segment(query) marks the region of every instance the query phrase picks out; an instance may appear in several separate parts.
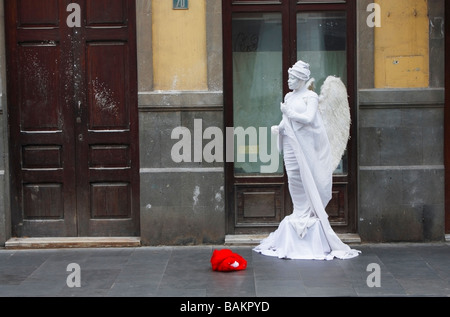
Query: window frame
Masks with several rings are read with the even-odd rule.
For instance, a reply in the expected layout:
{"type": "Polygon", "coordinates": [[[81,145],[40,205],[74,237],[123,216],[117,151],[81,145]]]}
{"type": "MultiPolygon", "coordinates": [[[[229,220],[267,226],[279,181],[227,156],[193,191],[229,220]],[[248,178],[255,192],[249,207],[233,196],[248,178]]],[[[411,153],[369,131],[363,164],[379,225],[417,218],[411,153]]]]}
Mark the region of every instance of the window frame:
{"type": "MultiPolygon", "coordinates": [[[[346,218],[343,222],[334,224],[336,232],[357,232],[357,152],[357,126],[355,101],[356,97],[356,88],[355,84],[356,68],[356,0],[340,1],[333,2],[329,1],[319,2],[302,2],[295,0],[266,1],[260,0],[222,0],[223,28],[224,88],[224,127],[234,127],[233,100],[233,69],[229,66],[232,60],[232,14],[239,12],[280,12],[282,16],[283,74],[283,96],[289,92],[287,71],[297,60],[297,13],[309,11],[343,11],[347,13],[347,85],[352,118],[351,137],[348,148],[348,169],[346,174],[334,176],[333,182],[337,189],[333,193],[345,192],[345,197],[341,198],[345,201],[346,218]]],[[[272,177],[265,175],[259,176],[239,177],[234,174],[234,163],[225,163],[226,207],[227,227],[226,234],[235,234],[236,224],[236,186],[266,185],[287,184],[287,177],[286,173],[281,177],[272,177]]],[[[284,190],[284,197],[279,197],[285,200],[286,204],[282,203],[281,208],[285,210],[290,209],[291,204],[288,190],[284,190]]]]}

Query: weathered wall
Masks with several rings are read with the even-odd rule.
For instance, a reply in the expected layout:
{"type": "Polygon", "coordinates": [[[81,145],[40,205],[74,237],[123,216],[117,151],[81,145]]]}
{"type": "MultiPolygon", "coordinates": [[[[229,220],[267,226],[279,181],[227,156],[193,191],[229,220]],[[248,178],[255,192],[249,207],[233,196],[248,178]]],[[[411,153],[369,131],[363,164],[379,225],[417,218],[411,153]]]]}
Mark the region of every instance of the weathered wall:
{"type": "MultiPolygon", "coordinates": [[[[442,64],[444,55],[443,38],[440,30],[443,12],[442,7],[444,2],[440,0],[430,0],[422,3],[428,3],[427,24],[431,25],[426,35],[429,42],[429,55],[426,59],[428,74],[420,79],[428,78],[407,87],[408,80],[402,80],[401,68],[398,72],[394,69],[399,64],[391,65],[390,77],[384,83],[376,78],[387,78],[386,71],[376,66],[375,58],[382,49],[383,40],[377,42],[376,33],[392,33],[391,25],[385,22],[392,17],[388,7],[381,6],[381,28],[375,29],[367,26],[366,21],[368,15],[367,6],[371,0],[358,1],[358,64],[357,68],[358,100],[358,161],[359,233],[363,241],[374,242],[418,241],[440,241],[444,239],[444,222],[445,218],[444,195],[444,97],[442,64]],[[417,84],[423,88],[415,88],[417,84]]],[[[416,16],[413,11],[396,19],[415,20],[419,15],[423,19],[424,11],[416,16]]],[[[412,31],[406,27],[397,31],[401,34],[412,31]]],[[[410,39],[409,45],[413,50],[415,43],[410,39]]],[[[395,6],[399,6],[398,2],[390,1],[395,6]]],[[[387,1],[377,1],[382,5],[387,1]]],[[[398,43],[403,47],[408,43],[398,43]]],[[[395,52],[395,46],[389,49],[395,52]]]]}
{"type": "Polygon", "coordinates": [[[410,241],[438,241],[444,239],[444,178],[443,153],[443,90],[417,91],[378,91],[360,90],[359,125],[359,233],[363,241],[379,242],[410,241]],[[394,101],[403,102],[393,105],[394,101]]]}
{"type": "MultiPolygon", "coordinates": [[[[198,42],[204,36],[205,57],[189,56],[192,49],[193,41],[177,41],[173,43],[162,43],[154,40],[161,30],[151,30],[155,25],[155,17],[166,9],[161,8],[161,1],[155,6],[156,2],[142,0],[138,2],[138,44],[141,171],[141,236],[143,245],[179,245],[223,242],[225,237],[225,223],[224,168],[222,163],[175,163],[171,157],[171,149],[179,140],[171,140],[172,131],[178,127],[188,127],[194,138],[194,119],[202,119],[203,130],[209,127],[223,128],[222,54],[221,0],[191,0],[189,11],[165,12],[188,20],[196,17],[198,23],[186,24],[184,33],[199,33],[199,25],[206,24],[200,32],[198,42]],[[183,57],[201,59],[201,63],[191,63],[190,67],[179,66],[169,69],[161,64],[161,59],[182,59],[183,57]],[[169,51],[164,54],[163,48],[175,44],[178,51],[169,51]],[[189,79],[177,81],[176,85],[172,85],[174,79],[189,79]],[[164,73],[155,73],[156,68],[164,73]],[[156,8],[159,12],[151,12],[156,8]],[[203,4],[204,8],[196,4],[203,4]]],[[[158,27],[163,28],[165,33],[174,35],[179,27],[178,23],[169,23],[164,19],[158,27]]]]}
{"type": "Polygon", "coordinates": [[[207,90],[207,70],[206,25],[206,0],[190,0],[188,10],[173,10],[173,5],[172,1],[162,0],[152,0],[152,22],[153,64],[154,90],[207,90]]]}
{"type": "Polygon", "coordinates": [[[377,0],[376,3],[378,3],[382,9],[382,27],[374,29],[375,48],[374,55],[374,62],[376,70],[375,77],[375,88],[385,87],[398,88],[429,87],[429,55],[430,51],[429,32],[428,0],[377,0]]]}

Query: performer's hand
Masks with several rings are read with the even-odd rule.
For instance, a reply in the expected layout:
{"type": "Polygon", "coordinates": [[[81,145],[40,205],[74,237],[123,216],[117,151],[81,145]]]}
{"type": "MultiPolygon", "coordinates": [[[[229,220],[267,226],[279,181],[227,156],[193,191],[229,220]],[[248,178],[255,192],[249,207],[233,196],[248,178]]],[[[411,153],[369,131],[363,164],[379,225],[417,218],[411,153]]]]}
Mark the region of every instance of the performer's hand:
{"type": "Polygon", "coordinates": [[[279,134],[279,126],[272,126],[271,129],[272,134],[277,135],[279,134]]]}
{"type": "Polygon", "coordinates": [[[295,118],[296,114],[296,112],[290,107],[283,103],[281,105],[281,110],[283,114],[287,116],[287,117],[291,119],[295,118]]]}
{"type": "Polygon", "coordinates": [[[283,114],[287,115],[288,109],[287,105],[285,103],[281,103],[280,105],[280,109],[283,114]]]}
{"type": "Polygon", "coordinates": [[[315,116],[316,108],[312,107],[308,107],[310,111],[306,111],[305,113],[300,113],[296,112],[293,108],[282,103],[281,106],[281,110],[285,116],[291,120],[295,121],[302,124],[310,124],[313,120],[315,116]]]}

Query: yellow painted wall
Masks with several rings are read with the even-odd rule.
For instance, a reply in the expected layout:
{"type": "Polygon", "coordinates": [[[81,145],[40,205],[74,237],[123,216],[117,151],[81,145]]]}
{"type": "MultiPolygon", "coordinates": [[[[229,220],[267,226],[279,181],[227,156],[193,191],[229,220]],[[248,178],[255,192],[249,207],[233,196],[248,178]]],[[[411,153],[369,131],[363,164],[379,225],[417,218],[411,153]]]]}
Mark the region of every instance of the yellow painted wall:
{"type": "Polygon", "coordinates": [[[375,28],[375,88],[408,88],[429,87],[429,31],[428,8],[428,0],[375,0],[380,5],[382,19],[380,28],[375,28]]]}
{"type": "Polygon", "coordinates": [[[206,0],[189,0],[189,10],[173,10],[172,6],[173,0],[152,0],[152,7],[153,71],[154,80],[153,90],[179,90],[183,91],[202,90],[207,90],[207,59],[206,36],[206,0]]]}

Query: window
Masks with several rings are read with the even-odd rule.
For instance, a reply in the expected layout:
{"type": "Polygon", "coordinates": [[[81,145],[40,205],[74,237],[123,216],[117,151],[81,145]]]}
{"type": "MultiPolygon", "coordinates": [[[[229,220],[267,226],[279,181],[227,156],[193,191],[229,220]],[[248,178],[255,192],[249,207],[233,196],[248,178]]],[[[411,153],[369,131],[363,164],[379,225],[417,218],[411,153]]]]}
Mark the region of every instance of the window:
{"type": "MultiPolygon", "coordinates": [[[[282,51],[282,32],[281,13],[234,13],[233,18],[232,38],[233,52],[233,76],[234,128],[242,128],[248,132],[248,138],[247,142],[240,136],[235,144],[235,174],[258,174],[261,170],[261,150],[270,155],[272,147],[270,127],[276,125],[281,121],[280,102],[283,98],[282,51]],[[259,142],[261,133],[265,134],[267,142],[267,149],[261,149],[261,144],[266,144],[266,142],[259,142]],[[238,159],[238,155],[243,155],[245,159],[238,159]]],[[[283,170],[282,160],[278,159],[278,169],[278,174],[282,174],[283,170]]]]}

